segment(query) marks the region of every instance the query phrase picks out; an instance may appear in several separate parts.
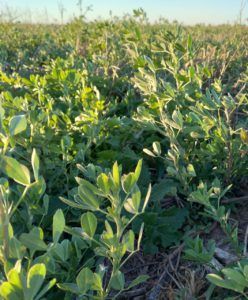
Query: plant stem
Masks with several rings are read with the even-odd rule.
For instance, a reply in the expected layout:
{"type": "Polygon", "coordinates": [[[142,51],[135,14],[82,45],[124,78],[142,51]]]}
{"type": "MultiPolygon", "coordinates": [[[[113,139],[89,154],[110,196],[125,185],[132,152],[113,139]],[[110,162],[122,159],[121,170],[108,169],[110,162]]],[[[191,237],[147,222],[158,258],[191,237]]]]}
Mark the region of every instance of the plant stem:
{"type": "Polygon", "coordinates": [[[29,188],[29,186],[26,186],[21,196],[14,207],[13,208],[11,212],[10,213],[9,219],[10,218],[11,218],[14,213],[18,208],[18,207],[21,203],[25,197],[29,188]]]}
{"type": "Polygon", "coordinates": [[[2,225],[3,241],[3,247],[4,259],[6,262],[9,256],[9,231],[8,233],[9,225],[9,219],[8,214],[5,208],[4,207],[2,194],[0,192],[0,221],[2,225]]]}

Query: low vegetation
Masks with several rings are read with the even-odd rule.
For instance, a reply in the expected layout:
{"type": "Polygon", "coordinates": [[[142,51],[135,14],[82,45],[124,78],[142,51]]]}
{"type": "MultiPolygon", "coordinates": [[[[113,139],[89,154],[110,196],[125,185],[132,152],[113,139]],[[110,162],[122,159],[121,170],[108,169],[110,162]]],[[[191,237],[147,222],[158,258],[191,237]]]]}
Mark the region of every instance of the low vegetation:
{"type": "Polygon", "coordinates": [[[248,201],[248,102],[247,94],[248,74],[248,31],[245,25],[202,26],[188,27],[162,20],[150,25],[143,10],[135,10],[133,16],[105,21],[86,22],[82,17],[64,25],[39,25],[2,23],[0,27],[0,298],[11,300],[70,299],[166,299],[248,299],[248,225],[247,221],[248,201]]]}

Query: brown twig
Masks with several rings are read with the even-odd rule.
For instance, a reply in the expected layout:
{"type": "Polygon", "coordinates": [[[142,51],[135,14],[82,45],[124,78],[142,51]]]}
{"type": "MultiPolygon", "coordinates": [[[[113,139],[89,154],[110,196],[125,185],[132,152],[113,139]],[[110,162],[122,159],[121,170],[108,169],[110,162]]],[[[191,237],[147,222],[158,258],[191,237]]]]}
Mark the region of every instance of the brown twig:
{"type": "Polygon", "coordinates": [[[169,270],[171,268],[171,264],[169,262],[175,261],[177,258],[181,253],[185,245],[184,243],[180,246],[169,255],[166,260],[168,263],[168,265],[163,272],[158,280],[156,284],[153,288],[148,294],[146,299],[150,300],[154,300],[159,298],[158,297],[160,293],[162,283],[165,282],[168,276],[169,270]]]}

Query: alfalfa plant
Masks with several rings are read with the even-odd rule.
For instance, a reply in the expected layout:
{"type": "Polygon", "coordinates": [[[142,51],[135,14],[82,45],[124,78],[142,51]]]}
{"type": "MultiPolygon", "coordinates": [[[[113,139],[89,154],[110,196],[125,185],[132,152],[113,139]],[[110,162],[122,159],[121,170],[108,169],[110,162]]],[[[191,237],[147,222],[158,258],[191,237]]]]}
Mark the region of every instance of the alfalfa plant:
{"type": "MultiPolygon", "coordinates": [[[[2,170],[5,174],[16,182],[24,186],[25,186],[24,191],[15,204],[10,202],[9,196],[10,194],[10,189],[8,180],[4,178],[0,178],[0,260],[3,271],[3,277],[0,286],[0,293],[1,299],[10,300],[14,300],[18,299],[22,300],[40,300],[55,284],[57,279],[53,279],[47,283],[45,283],[47,272],[46,264],[40,263],[36,263],[30,258],[26,267],[25,260],[27,257],[26,249],[21,237],[19,241],[14,234],[14,230],[10,222],[11,218],[16,212],[23,201],[29,189],[39,181],[39,159],[35,149],[33,150],[32,159],[31,158],[35,181],[35,182],[31,184],[29,170],[15,159],[5,155],[0,155],[0,165],[2,170]]],[[[30,242],[37,243],[37,241],[30,239],[30,242]]]]}
{"type": "Polygon", "coordinates": [[[208,189],[207,185],[202,182],[199,184],[198,188],[189,195],[188,200],[192,202],[198,203],[204,206],[204,215],[219,223],[223,231],[227,237],[231,244],[238,254],[240,254],[240,250],[238,236],[238,228],[235,223],[235,225],[231,224],[229,216],[230,216],[230,211],[223,205],[221,205],[221,201],[224,196],[231,187],[231,185],[222,190],[219,180],[216,179],[212,184],[212,187],[208,189]]]}
{"type": "Polygon", "coordinates": [[[44,299],[43,296],[56,284],[56,279],[52,279],[50,282],[45,285],[44,284],[47,272],[45,264],[35,264],[27,271],[22,267],[21,260],[18,260],[13,268],[7,272],[7,280],[2,283],[0,287],[0,293],[1,299],[10,300],[18,300],[16,299],[25,300],[35,300],[44,299]]]}
{"type": "Polygon", "coordinates": [[[88,210],[81,217],[81,228],[72,228],[66,227],[65,230],[73,236],[79,236],[88,243],[88,246],[93,248],[96,256],[106,258],[109,263],[101,264],[95,268],[94,272],[88,268],[82,268],[76,279],[76,284],[68,283],[62,283],[58,285],[61,289],[75,293],[81,296],[88,296],[94,299],[105,299],[110,296],[114,299],[124,291],[131,288],[140,283],[147,280],[148,276],[144,275],[140,276],[128,285],[125,282],[125,277],[122,269],[125,264],[140,248],[144,224],[141,225],[138,237],[136,241],[134,232],[130,227],[135,219],[145,211],[151,192],[151,185],[143,202],[141,192],[137,184],[141,172],[142,162],[140,159],[134,172],[121,176],[121,169],[116,162],[109,174],[102,173],[98,176],[96,186],[89,182],[81,178],[76,178],[79,185],[77,194],[75,197],[75,202],[61,198],[63,202],[77,209],[88,210]],[[97,214],[101,214],[104,218],[105,228],[98,235],[99,225],[97,214]]]}

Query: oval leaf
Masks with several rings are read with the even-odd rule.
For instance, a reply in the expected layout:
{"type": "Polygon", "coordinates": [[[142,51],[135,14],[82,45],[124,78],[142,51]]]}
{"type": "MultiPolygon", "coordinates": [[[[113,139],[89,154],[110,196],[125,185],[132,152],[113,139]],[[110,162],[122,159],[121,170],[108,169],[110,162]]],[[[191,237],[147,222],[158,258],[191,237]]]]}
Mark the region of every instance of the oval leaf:
{"type": "Polygon", "coordinates": [[[10,120],[9,127],[10,135],[13,136],[14,136],[20,133],[25,130],[26,130],[27,125],[27,121],[25,115],[18,115],[20,116],[15,116],[10,120]]]}
{"type": "Polygon", "coordinates": [[[28,273],[27,280],[27,287],[28,291],[29,299],[33,299],[35,296],[39,291],[44,281],[46,274],[46,268],[44,264],[37,264],[30,268],[30,269],[28,273]]]}
{"type": "Polygon", "coordinates": [[[65,220],[63,212],[61,209],[58,209],[53,217],[53,239],[54,243],[56,243],[58,242],[60,237],[64,230],[65,226],[65,220]]]}
{"type": "Polygon", "coordinates": [[[39,165],[40,167],[39,157],[38,157],[36,149],[33,149],[31,160],[33,170],[34,174],[35,180],[38,181],[39,175],[39,165]]]}
{"type": "Polygon", "coordinates": [[[26,166],[23,165],[19,163],[16,159],[6,156],[2,156],[0,160],[0,167],[3,172],[9,177],[18,183],[19,183],[26,186],[30,184],[30,175],[29,171],[26,166]]]}
{"type": "Polygon", "coordinates": [[[82,214],[81,221],[81,226],[84,232],[91,238],[94,236],[97,226],[97,219],[93,213],[89,212],[88,212],[83,215],[82,214]]]}
{"type": "Polygon", "coordinates": [[[94,273],[88,268],[83,268],[78,275],[76,279],[76,282],[79,289],[82,294],[88,293],[86,292],[91,288],[94,282],[94,273]]]}
{"type": "Polygon", "coordinates": [[[124,289],[125,284],[125,280],[124,275],[121,271],[117,271],[113,277],[112,276],[111,283],[111,287],[115,290],[120,291],[124,289]]]}

